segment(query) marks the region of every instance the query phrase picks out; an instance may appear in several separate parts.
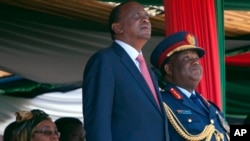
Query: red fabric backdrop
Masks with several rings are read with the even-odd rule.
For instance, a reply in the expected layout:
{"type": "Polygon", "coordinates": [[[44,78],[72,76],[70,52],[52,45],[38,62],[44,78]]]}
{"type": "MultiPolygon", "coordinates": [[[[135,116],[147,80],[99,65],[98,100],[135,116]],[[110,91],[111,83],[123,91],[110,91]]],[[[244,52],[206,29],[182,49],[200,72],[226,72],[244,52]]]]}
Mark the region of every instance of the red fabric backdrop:
{"type": "Polygon", "coordinates": [[[201,92],[204,97],[209,99],[215,103],[221,108],[222,104],[221,97],[220,69],[219,58],[218,44],[217,37],[216,20],[214,0],[164,0],[166,31],[166,36],[178,31],[188,31],[196,35],[198,41],[199,46],[204,48],[206,52],[205,56],[201,59],[201,63],[203,66],[203,77],[198,87],[197,86],[197,91],[201,92]]]}

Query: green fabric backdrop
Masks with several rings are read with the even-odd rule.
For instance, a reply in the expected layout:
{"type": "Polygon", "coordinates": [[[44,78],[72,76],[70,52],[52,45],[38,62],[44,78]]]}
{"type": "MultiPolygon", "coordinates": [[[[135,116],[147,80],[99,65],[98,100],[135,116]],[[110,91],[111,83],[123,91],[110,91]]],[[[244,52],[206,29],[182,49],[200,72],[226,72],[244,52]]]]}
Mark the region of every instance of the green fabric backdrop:
{"type": "Polygon", "coordinates": [[[219,0],[215,0],[216,10],[217,25],[218,41],[219,53],[220,65],[221,83],[221,93],[222,105],[222,109],[225,114],[226,110],[226,103],[225,86],[225,60],[224,62],[225,54],[225,46],[224,39],[225,41],[224,34],[224,11],[223,7],[224,7],[223,1],[219,0]]]}

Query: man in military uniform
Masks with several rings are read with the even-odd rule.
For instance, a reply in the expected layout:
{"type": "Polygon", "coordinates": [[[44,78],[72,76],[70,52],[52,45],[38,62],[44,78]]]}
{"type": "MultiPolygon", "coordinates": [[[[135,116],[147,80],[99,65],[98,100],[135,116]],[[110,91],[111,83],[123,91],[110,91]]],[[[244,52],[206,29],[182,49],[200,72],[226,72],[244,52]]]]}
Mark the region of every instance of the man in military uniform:
{"type": "Polygon", "coordinates": [[[195,36],[187,32],[177,32],[162,40],[156,47],[152,53],[150,60],[153,66],[159,69],[166,83],[165,87],[162,91],[162,96],[165,110],[169,120],[170,126],[169,132],[171,140],[177,141],[188,140],[198,140],[225,141],[229,140],[229,127],[226,121],[225,121],[223,113],[220,110],[215,104],[203,98],[201,94],[195,91],[195,89],[200,81],[202,77],[202,67],[199,62],[200,59],[205,53],[204,49],[197,46],[197,40],[195,36]]]}

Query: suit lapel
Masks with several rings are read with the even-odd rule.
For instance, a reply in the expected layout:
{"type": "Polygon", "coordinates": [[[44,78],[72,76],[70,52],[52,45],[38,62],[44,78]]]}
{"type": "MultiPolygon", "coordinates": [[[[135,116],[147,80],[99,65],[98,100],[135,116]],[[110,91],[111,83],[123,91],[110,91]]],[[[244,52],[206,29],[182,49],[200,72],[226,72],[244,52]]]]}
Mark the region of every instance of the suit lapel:
{"type": "Polygon", "coordinates": [[[208,116],[198,108],[190,99],[185,96],[185,98],[183,100],[183,104],[188,107],[201,114],[205,116],[208,116]]]}
{"type": "MultiPolygon", "coordinates": [[[[142,75],[134,63],[129,56],[118,44],[114,43],[113,46],[114,49],[117,54],[121,57],[121,61],[123,65],[127,68],[131,75],[133,75],[133,77],[138,83],[141,88],[146,94],[146,95],[148,98],[156,108],[160,111],[160,110],[152,94],[150,89],[142,75]]],[[[153,80],[154,86],[156,86],[155,81],[155,80],[151,79],[153,80]]],[[[157,90],[156,92],[158,97],[159,97],[159,94],[157,90]]],[[[152,78],[151,70],[149,70],[151,77],[152,78]]],[[[159,100],[160,102],[160,99],[159,100]]]]}

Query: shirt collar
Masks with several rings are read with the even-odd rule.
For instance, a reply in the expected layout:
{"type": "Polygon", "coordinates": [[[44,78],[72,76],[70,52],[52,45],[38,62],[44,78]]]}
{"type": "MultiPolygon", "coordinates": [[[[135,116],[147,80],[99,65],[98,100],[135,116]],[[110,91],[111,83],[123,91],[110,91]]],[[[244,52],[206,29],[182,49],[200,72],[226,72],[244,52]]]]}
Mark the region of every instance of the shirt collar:
{"type": "Polygon", "coordinates": [[[190,98],[191,94],[195,94],[195,91],[194,91],[191,93],[185,89],[178,86],[176,86],[177,88],[189,98],[190,98]]]}
{"type": "Polygon", "coordinates": [[[121,46],[127,53],[131,58],[131,59],[136,60],[136,59],[139,54],[140,53],[142,52],[138,52],[135,48],[128,44],[120,40],[115,40],[115,42],[121,46]]]}

